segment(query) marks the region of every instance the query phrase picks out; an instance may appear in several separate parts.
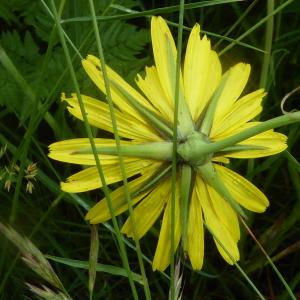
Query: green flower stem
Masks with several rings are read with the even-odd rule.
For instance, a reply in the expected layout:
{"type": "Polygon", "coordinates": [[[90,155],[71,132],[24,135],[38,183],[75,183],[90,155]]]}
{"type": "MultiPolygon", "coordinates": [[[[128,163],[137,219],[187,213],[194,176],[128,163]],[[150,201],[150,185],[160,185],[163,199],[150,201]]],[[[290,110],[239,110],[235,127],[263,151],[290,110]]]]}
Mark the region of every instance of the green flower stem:
{"type": "MultiPolygon", "coordinates": [[[[152,143],[146,143],[134,145],[126,145],[120,146],[120,153],[124,156],[136,157],[152,159],[163,160],[172,160],[172,156],[173,142],[154,142],[152,143]]],[[[96,151],[98,154],[111,155],[118,155],[118,150],[116,146],[108,146],[106,147],[96,147],[96,151]]],[[[72,153],[75,154],[92,154],[93,152],[91,147],[87,147],[72,153]]]]}
{"type": "Polygon", "coordinates": [[[202,178],[211,186],[212,186],[217,193],[227,201],[230,205],[237,213],[245,218],[247,218],[241,207],[239,205],[226,187],[223,182],[219,177],[213,166],[213,164],[210,160],[209,162],[203,165],[197,167],[197,171],[201,174],[202,178]]]}
{"type": "Polygon", "coordinates": [[[173,132],[173,136],[172,145],[173,143],[172,152],[172,175],[171,180],[172,192],[171,197],[170,228],[171,232],[170,237],[170,285],[169,300],[175,300],[175,258],[174,254],[175,250],[175,213],[176,195],[177,173],[177,153],[178,131],[179,110],[180,106],[179,102],[180,82],[181,57],[182,45],[183,22],[184,10],[184,0],[180,0],[179,21],[178,33],[177,48],[176,73],[175,81],[174,98],[174,115],[173,132]]]}
{"type": "Polygon", "coordinates": [[[61,24],[59,16],[57,12],[54,0],[51,0],[50,4],[55,18],[55,22],[57,27],[59,36],[64,52],[67,62],[71,77],[73,83],[75,88],[84,122],[85,129],[87,133],[93,152],[100,179],[103,185],[103,190],[108,204],[111,209],[110,212],[111,212],[113,224],[120,249],[120,254],[124,268],[125,268],[128,275],[129,284],[130,284],[134,298],[134,299],[138,299],[137,291],[135,286],[129,264],[125,246],[121,236],[120,230],[114,213],[109,190],[107,185],[100,160],[98,154],[97,156],[95,141],[94,141],[90,125],[89,125],[87,117],[81,95],[79,87],[74,68],[73,67],[69,51],[67,46],[66,41],[61,24]]]}
{"type": "Polygon", "coordinates": [[[265,17],[263,18],[248,30],[241,35],[237,38],[231,43],[221,51],[219,53],[219,57],[236,45],[243,39],[258,28],[263,24],[268,21],[270,17],[275,15],[281,11],[287,6],[291,4],[294,0],[288,0],[284,2],[274,10],[265,17]]]}
{"type": "MultiPolygon", "coordinates": [[[[96,42],[98,53],[99,55],[101,68],[103,73],[103,77],[111,119],[113,130],[117,153],[120,165],[120,173],[121,171],[124,186],[125,196],[126,201],[128,205],[128,209],[130,214],[130,218],[132,223],[133,233],[134,238],[136,247],[136,251],[143,279],[143,283],[146,299],[150,299],[151,297],[142,257],[140,247],[139,241],[136,237],[135,224],[135,219],[133,215],[132,200],[131,200],[129,188],[128,189],[127,175],[124,164],[124,160],[122,155],[120,151],[120,139],[118,131],[116,118],[113,104],[111,92],[108,75],[107,73],[105,59],[99,30],[98,25],[96,19],[96,14],[93,0],[89,0],[90,11],[91,13],[96,42]]],[[[130,278],[130,284],[134,299],[138,299],[138,295],[134,284],[130,278]]],[[[130,268],[128,262],[128,257],[122,261],[126,264],[126,268],[131,274],[130,268]]],[[[109,204],[110,213],[114,212],[113,205],[112,207],[112,200],[109,204]]],[[[122,246],[127,257],[123,241],[121,246],[122,246]]]]}
{"type": "Polygon", "coordinates": [[[188,225],[189,201],[190,191],[192,176],[192,169],[190,165],[184,164],[183,163],[181,170],[181,180],[180,184],[181,184],[180,192],[181,206],[181,217],[182,239],[182,244],[184,252],[187,252],[187,237],[188,225]]]}
{"type": "Polygon", "coordinates": [[[259,86],[265,88],[267,91],[267,83],[270,64],[273,40],[274,22],[274,15],[271,14],[274,10],[274,0],[268,0],[267,3],[267,12],[270,16],[267,21],[266,23],[265,44],[264,50],[266,51],[264,54],[262,67],[259,86]]]}
{"type": "Polygon", "coordinates": [[[288,114],[265,121],[257,125],[247,129],[239,133],[225,139],[216,142],[210,143],[204,143],[194,144],[194,147],[184,148],[184,144],[179,145],[178,149],[178,153],[182,152],[185,156],[192,157],[194,161],[201,160],[204,155],[221,151],[225,148],[232,146],[249,138],[263,132],[279,127],[288,125],[293,123],[300,122],[300,110],[299,112],[289,113],[288,114]]]}
{"type": "MultiPolygon", "coordinates": [[[[121,172],[123,181],[125,194],[125,198],[127,203],[133,230],[133,236],[135,241],[136,249],[139,265],[143,279],[143,284],[145,296],[147,300],[151,300],[151,295],[147,278],[143,261],[142,254],[139,241],[136,233],[135,218],[133,214],[133,206],[128,185],[126,169],[125,169],[123,156],[120,150],[121,143],[120,138],[118,131],[117,122],[115,114],[111,92],[108,75],[107,73],[105,59],[102,44],[101,38],[96,18],[96,14],[94,4],[94,0],[89,0],[90,11],[91,13],[93,26],[95,34],[96,42],[97,47],[100,60],[101,69],[102,69],[105,88],[112,124],[116,147],[120,165],[120,172],[121,172]]],[[[134,299],[138,299],[138,295],[132,280],[130,280],[130,283],[134,299]]],[[[131,272],[129,266],[127,262],[128,258],[125,259],[127,260],[123,260],[127,265],[126,269],[131,272]]],[[[113,212],[112,206],[110,202],[110,212],[113,212]]],[[[124,247],[122,242],[122,247],[124,247]]]]}

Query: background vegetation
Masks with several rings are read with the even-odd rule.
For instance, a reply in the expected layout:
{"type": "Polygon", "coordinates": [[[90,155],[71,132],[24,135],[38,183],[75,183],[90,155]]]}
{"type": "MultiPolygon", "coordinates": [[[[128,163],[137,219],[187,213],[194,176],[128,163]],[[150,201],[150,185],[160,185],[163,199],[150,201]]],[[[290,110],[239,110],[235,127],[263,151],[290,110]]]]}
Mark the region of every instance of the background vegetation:
{"type": "MultiPolygon", "coordinates": [[[[72,166],[47,159],[47,145],[55,141],[75,137],[85,137],[85,132],[82,123],[70,117],[60,99],[60,93],[74,91],[64,54],[51,12],[51,1],[13,0],[0,2],[0,180],[0,221],[13,227],[15,231],[0,226],[0,271],[0,299],[100,299],[129,299],[133,297],[118,251],[118,247],[110,223],[93,228],[83,220],[88,207],[103,196],[100,191],[75,195],[63,194],[59,188],[59,181],[67,177],[74,171],[72,166]],[[91,237],[94,245],[99,232],[99,264],[95,285],[93,290],[93,272],[87,270],[91,237]],[[36,245],[40,252],[23,236],[27,237],[36,245]],[[53,268],[48,264],[41,252],[45,255],[53,268]],[[25,257],[26,266],[19,256],[25,257]]],[[[181,261],[180,271],[182,299],[255,299],[259,297],[253,286],[257,288],[266,299],[291,299],[281,275],[295,295],[300,298],[300,215],[299,152],[296,148],[300,133],[298,124],[279,129],[289,137],[289,149],[282,154],[253,161],[232,161],[232,168],[253,181],[270,199],[271,205],[266,213],[249,217],[248,224],[256,237],[277,266],[281,274],[277,274],[267,261],[266,256],[245,230],[239,245],[241,256],[240,266],[251,280],[251,285],[236,267],[229,266],[221,259],[208,234],[206,238],[205,263],[202,272],[193,272],[180,253],[181,261]]],[[[300,85],[299,69],[300,63],[300,2],[291,0],[211,1],[186,1],[183,42],[186,43],[189,30],[196,22],[200,23],[221,56],[222,65],[224,70],[240,60],[252,64],[252,73],[247,89],[252,91],[262,85],[269,92],[264,102],[264,111],[260,118],[264,120],[282,114],[280,104],[283,97],[300,85]]],[[[99,24],[106,62],[133,85],[135,75],[153,62],[149,28],[150,15],[161,15],[173,24],[172,29],[176,36],[178,19],[179,1],[104,0],[95,2],[96,15],[102,17],[99,24]],[[145,12],[138,15],[135,11],[145,12]]],[[[83,57],[88,53],[97,54],[95,39],[91,21],[80,17],[90,16],[88,1],[77,0],[55,1],[66,34],[83,57]]],[[[146,259],[145,264],[148,281],[153,299],[167,299],[170,284],[169,273],[152,272],[151,266],[146,259]]],[[[82,92],[99,97],[99,92],[83,72],[78,53],[68,44],[82,92]]],[[[144,256],[152,260],[159,229],[155,226],[140,243],[144,256]]],[[[132,246],[127,248],[128,259],[133,272],[140,273],[136,253],[132,246]]],[[[288,99],[285,110],[297,109],[297,94],[288,99]]],[[[140,279],[140,275],[136,274],[136,289],[141,300],[145,298],[140,279]]],[[[125,220],[123,215],[119,219],[120,224],[125,220]]],[[[126,240],[127,244],[133,245],[131,240],[126,240]]],[[[97,136],[104,136],[99,130],[97,136]]]]}

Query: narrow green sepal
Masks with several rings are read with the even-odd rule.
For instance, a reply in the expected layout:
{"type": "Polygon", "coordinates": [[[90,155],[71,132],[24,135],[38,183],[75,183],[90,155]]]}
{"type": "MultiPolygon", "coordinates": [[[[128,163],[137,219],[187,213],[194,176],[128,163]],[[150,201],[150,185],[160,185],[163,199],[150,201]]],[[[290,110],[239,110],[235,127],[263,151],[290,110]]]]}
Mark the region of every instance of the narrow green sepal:
{"type": "Polygon", "coordinates": [[[217,88],[213,94],[210,100],[206,111],[201,124],[200,129],[199,131],[207,136],[210,136],[210,132],[212,127],[213,122],[215,113],[219,99],[222,93],[228,78],[228,72],[226,72],[223,76],[217,88]]]}
{"type": "Polygon", "coordinates": [[[192,174],[192,169],[190,165],[184,164],[183,163],[181,170],[180,192],[181,206],[181,216],[182,238],[182,244],[184,252],[187,252],[187,235],[188,227],[189,205],[190,193],[192,174]]]}
{"type": "MultiPolygon", "coordinates": [[[[179,138],[185,137],[193,131],[194,131],[194,125],[190,111],[188,106],[185,100],[182,90],[180,86],[180,79],[179,80],[180,74],[180,67],[178,67],[178,71],[176,66],[177,62],[174,59],[170,43],[166,43],[167,47],[169,61],[169,65],[172,69],[170,71],[169,75],[171,79],[173,91],[174,106],[175,108],[175,101],[177,100],[176,98],[178,95],[178,125],[177,123],[178,130],[178,134],[179,138]],[[179,86],[178,94],[176,96],[176,84],[178,84],[179,86]],[[176,75],[178,77],[178,83],[176,79],[176,75]]],[[[174,119],[175,121],[175,117],[174,115],[174,119]]]]}
{"type": "Polygon", "coordinates": [[[165,163],[154,175],[149,178],[146,182],[139,190],[132,193],[131,197],[134,198],[141,194],[142,193],[150,189],[156,185],[167,176],[170,174],[172,167],[170,164],[165,165],[165,163]]]}
{"type": "Polygon", "coordinates": [[[254,136],[266,131],[279,127],[284,126],[295,123],[300,122],[300,111],[293,113],[289,113],[285,115],[274,118],[260,123],[252,127],[246,129],[238,133],[218,141],[205,144],[198,148],[194,150],[195,156],[195,160],[197,157],[201,158],[204,154],[220,152],[223,148],[234,146],[234,145],[254,136]]]}
{"type": "MultiPolygon", "coordinates": [[[[173,142],[150,142],[148,143],[137,144],[127,145],[122,145],[121,143],[120,149],[120,153],[124,156],[144,158],[146,159],[165,160],[172,161],[172,156],[173,142]]],[[[96,147],[97,154],[112,155],[118,155],[118,150],[116,146],[104,146],[102,147],[96,147]]],[[[86,147],[79,150],[73,152],[72,154],[93,154],[92,147],[86,147]]]]}
{"type": "Polygon", "coordinates": [[[130,105],[140,113],[156,130],[161,136],[171,140],[171,139],[173,135],[172,125],[167,123],[164,119],[163,121],[162,118],[155,113],[151,111],[146,108],[135,99],[122,87],[116,82],[111,79],[110,80],[111,84],[115,86],[126,97],[126,99],[130,105]]]}
{"type": "Polygon", "coordinates": [[[265,150],[269,148],[267,147],[262,146],[248,145],[233,145],[235,146],[230,146],[220,150],[219,152],[231,152],[242,151],[259,150],[265,150]]]}
{"type": "Polygon", "coordinates": [[[213,165],[210,161],[204,165],[200,166],[197,167],[197,170],[201,175],[205,182],[215,189],[215,190],[222,198],[226,200],[235,211],[236,212],[240,215],[245,218],[247,218],[247,217],[244,212],[240,206],[236,201],[222,181],[217,174],[216,170],[215,170],[213,165]]]}

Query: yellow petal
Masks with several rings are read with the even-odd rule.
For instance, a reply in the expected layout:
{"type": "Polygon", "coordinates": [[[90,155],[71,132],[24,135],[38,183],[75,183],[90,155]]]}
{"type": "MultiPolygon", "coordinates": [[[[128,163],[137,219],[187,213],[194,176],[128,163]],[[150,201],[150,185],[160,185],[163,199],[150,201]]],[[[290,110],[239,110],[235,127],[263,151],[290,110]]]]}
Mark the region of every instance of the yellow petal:
{"type": "Polygon", "coordinates": [[[194,187],[190,203],[189,211],[188,226],[188,243],[187,245],[188,253],[193,269],[201,270],[203,264],[204,250],[204,233],[203,226],[202,211],[200,201],[201,201],[198,197],[198,195],[194,187]]]}
{"type": "Polygon", "coordinates": [[[209,194],[214,211],[218,218],[224,225],[230,233],[236,243],[240,238],[240,231],[239,224],[236,212],[233,210],[229,203],[220,196],[211,186],[207,185],[207,189],[209,194]]]}
{"type": "MultiPolygon", "coordinates": [[[[152,266],[153,270],[163,271],[167,268],[170,263],[171,247],[171,196],[171,192],[167,199],[167,204],[166,208],[164,212],[163,219],[158,242],[152,266]]],[[[174,240],[174,252],[177,248],[180,240],[181,234],[180,206],[179,199],[179,192],[180,191],[176,190],[175,207],[175,218],[174,223],[175,221],[174,240]]]]}
{"type": "Polygon", "coordinates": [[[136,228],[135,229],[136,238],[139,239],[150,229],[162,212],[166,202],[167,198],[171,191],[171,181],[168,179],[162,182],[150,193],[147,196],[133,211],[134,218],[129,217],[122,228],[122,232],[128,236],[134,238],[134,233],[132,225],[136,228]],[[133,225],[132,220],[135,220],[133,225]]]}
{"type": "MultiPolygon", "coordinates": [[[[79,138],[77,139],[71,139],[58,142],[49,145],[49,152],[48,156],[53,159],[64,162],[76,164],[87,165],[96,165],[93,153],[89,154],[75,153],[78,151],[91,147],[89,139],[85,138],[79,138]]],[[[102,165],[118,163],[120,159],[114,155],[106,155],[102,154],[98,156],[101,161],[102,165]]],[[[112,146],[116,146],[115,140],[109,139],[95,138],[94,140],[96,147],[112,146]]],[[[122,145],[130,145],[133,143],[126,141],[122,141],[122,145]]],[[[127,161],[136,160],[136,158],[127,158],[127,161]]]]}
{"type": "Polygon", "coordinates": [[[266,93],[265,93],[263,89],[258,90],[246,95],[238,100],[234,103],[231,110],[217,123],[214,122],[210,135],[213,140],[217,140],[221,139],[223,134],[231,132],[237,129],[242,125],[256,117],[262,110],[261,102],[266,93]]]}
{"type": "MultiPolygon", "coordinates": [[[[98,173],[97,166],[93,167],[90,167],[73,175],[68,178],[66,182],[61,182],[61,189],[66,192],[72,193],[76,193],[83,192],[95,189],[102,187],[102,183],[98,173]]],[[[137,159],[134,161],[127,162],[125,157],[124,162],[124,166],[128,177],[138,174],[142,173],[144,169],[154,162],[150,160],[137,159]]],[[[103,170],[105,177],[106,183],[109,184],[117,182],[123,179],[122,175],[120,171],[120,167],[119,163],[111,165],[104,165],[103,170]]]]}
{"type": "Polygon", "coordinates": [[[239,251],[237,245],[237,241],[233,238],[231,233],[227,229],[226,227],[216,214],[205,184],[200,176],[196,176],[196,181],[195,185],[196,191],[200,200],[204,215],[206,225],[213,236],[217,247],[219,251],[222,256],[229,264],[233,264],[235,261],[239,260],[239,251]]]}
{"type": "Polygon", "coordinates": [[[194,121],[196,121],[207,104],[221,77],[221,66],[218,57],[215,52],[211,50],[210,42],[205,35],[201,40],[200,37],[200,27],[197,23],[193,28],[189,37],[184,64],[184,88],[186,101],[188,104],[194,121]]]}
{"type": "Polygon", "coordinates": [[[153,66],[151,67],[146,67],[146,74],[144,80],[139,74],[137,77],[136,83],[141,90],[154,106],[162,117],[164,119],[172,123],[173,123],[173,119],[174,113],[173,109],[174,105],[172,101],[166,96],[160,83],[156,68],[153,66]]]}
{"type": "MultiPolygon", "coordinates": [[[[161,163],[154,163],[153,166],[149,166],[146,173],[128,183],[128,187],[129,191],[132,196],[132,203],[133,205],[137,203],[142,199],[149,193],[151,192],[151,189],[140,193],[135,197],[134,196],[138,190],[140,190],[150,178],[157,170],[160,166],[161,163]]],[[[93,224],[102,223],[110,219],[111,217],[110,211],[107,202],[106,197],[92,207],[86,215],[85,219],[88,220],[93,224]]],[[[114,210],[116,216],[120,214],[128,209],[128,207],[125,195],[125,190],[123,185],[112,192],[110,194],[111,199],[114,210]]]]}
{"type": "MultiPolygon", "coordinates": [[[[162,17],[152,17],[151,22],[151,34],[153,50],[154,58],[158,76],[165,94],[169,103],[174,103],[174,98],[176,75],[176,64],[177,52],[175,44],[173,38],[166,22],[162,17]]],[[[180,75],[180,87],[181,93],[183,88],[182,77],[180,75]]]]}
{"type": "MultiPolygon", "coordinates": [[[[145,122],[144,118],[130,105],[124,92],[125,91],[136,101],[141,104],[149,110],[154,111],[153,107],[149,103],[144,97],[133,88],[116,73],[110,67],[106,66],[107,75],[110,81],[110,89],[112,100],[122,112],[125,112],[134,117],[138,119],[142,122],[145,122]]],[[[106,95],[106,92],[102,70],[101,72],[100,67],[100,60],[96,57],[92,55],[88,55],[86,59],[82,60],[82,64],[85,70],[91,79],[102,92],[106,95]]]]}
{"type": "Polygon", "coordinates": [[[232,195],[238,203],[247,209],[256,212],[264,212],[269,205],[269,202],[265,195],[256,187],[242,176],[229,169],[219,165],[215,164],[214,166],[220,177],[232,195]]]}
{"type": "MultiPolygon", "coordinates": [[[[228,112],[232,110],[233,105],[240,96],[248,80],[250,73],[250,65],[242,63],[238,63],[227,71],[223,76],[228,76],[226,83],[218,101],[218,104],[216,109],[213,123],[215,123],[218,124],[228,112]]],[[[212,126],[216,126],[215,124],[212,126]]]]}
{"type": "MultiPolygon", "coordinates": [[[[142,122],[138,119],[126,113],[122,113],[115,109],[115,115],[120,136],[132,139],[152,140],[162,140],[153,129],[148,125],[142,122]]],[[[94,126],[107,131],[113,133],[113,131],[111,119],[111,115],[107,104],[94,98],[83,95],[81,95],[89,123],[94,126]]],[[[83,120],[80,108],[76,94],[72,94],[71,98],[68,98],[63,94],[61,99],[65,101],[69,104],[68,109],[69,112],[76,117],[81,120],[83,120]]]]}

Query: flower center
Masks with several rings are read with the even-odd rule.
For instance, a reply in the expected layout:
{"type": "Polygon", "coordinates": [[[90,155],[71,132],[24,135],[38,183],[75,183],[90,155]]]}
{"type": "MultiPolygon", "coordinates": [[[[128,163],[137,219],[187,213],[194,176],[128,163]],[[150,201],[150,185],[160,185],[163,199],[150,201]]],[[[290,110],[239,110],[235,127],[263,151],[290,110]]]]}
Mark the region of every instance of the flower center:
{"type": "Polygon", "coordinates": [[[203,156],[199,157],[200,156],[196,154],[200,152],[199,150],[205,145],[210,143],[210,141],[209,137],[202,133],[201,133],[194,131],[186,137],[186,140],[182,143],[178,145],[177,151],[181,158],[190,165],[193,166],[198,166],[203,165],[210,161],[213,156],[213,153],[204,154],[203,156]]]}

